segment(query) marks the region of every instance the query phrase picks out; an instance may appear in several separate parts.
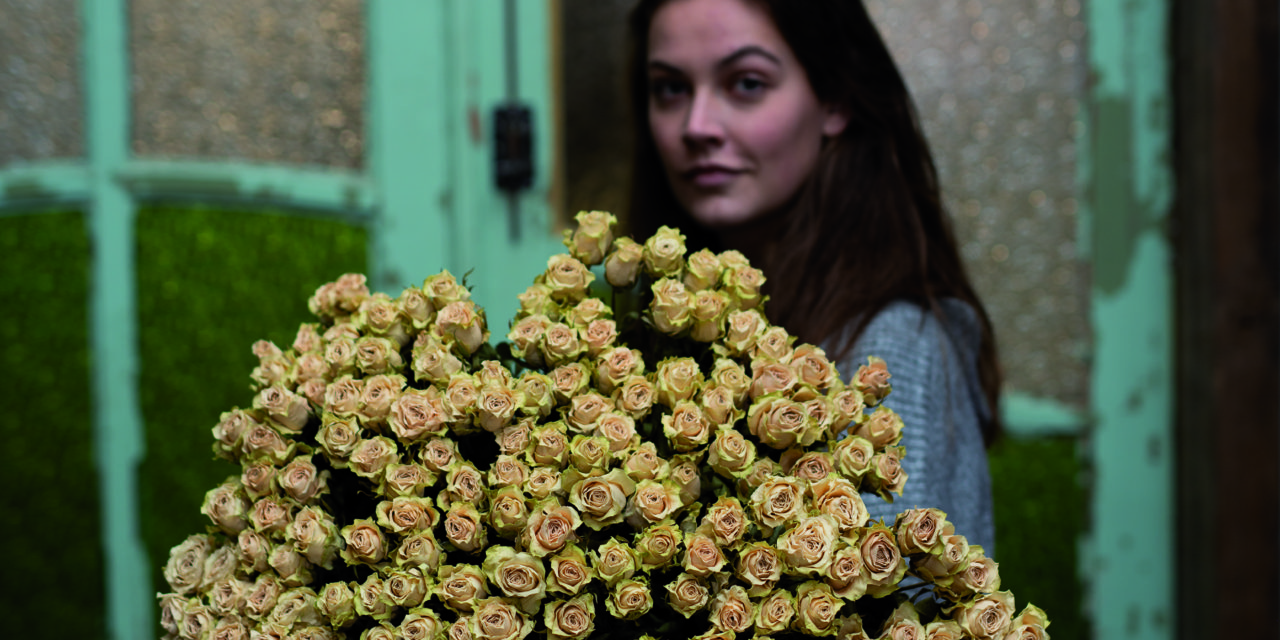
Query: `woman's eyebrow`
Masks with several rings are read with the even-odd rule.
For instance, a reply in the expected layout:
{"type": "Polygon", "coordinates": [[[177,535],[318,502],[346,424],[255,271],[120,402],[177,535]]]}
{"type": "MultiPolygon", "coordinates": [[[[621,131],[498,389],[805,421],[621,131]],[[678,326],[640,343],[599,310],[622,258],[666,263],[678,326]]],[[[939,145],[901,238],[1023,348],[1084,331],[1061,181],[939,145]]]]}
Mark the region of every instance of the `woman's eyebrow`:
{"type": "Polygon", "coordinates": [[[730,66],[743,58],[755,55],[761,56],[771,61],[778,66],[782,65],[780,58],[762,47],[758,45],[746,45],[737,49],[732,53],[720,60],[717,64],[718,70],[730,66]]]}

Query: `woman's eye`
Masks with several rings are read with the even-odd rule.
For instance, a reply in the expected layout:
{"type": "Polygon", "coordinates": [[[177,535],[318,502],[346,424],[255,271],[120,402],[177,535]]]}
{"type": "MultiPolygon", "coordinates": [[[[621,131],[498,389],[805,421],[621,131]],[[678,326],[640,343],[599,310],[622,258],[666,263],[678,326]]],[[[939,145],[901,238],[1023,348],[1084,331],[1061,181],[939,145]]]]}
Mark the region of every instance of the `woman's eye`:
{"type": "Polygon", "coordinates": [[[750,97],[757,96],[765,90],[766,84],[762,79],[752,76],[742,76],[735,79],[733,83],[733,90],[738,94],[750,97]]]}
{"type": "Polygon", "coordinates": [[[660,101],[670,100],[684,94],[687,90],[686,86],[681,82],[669,79],[655,79],[650,81],[650,94],[656,99],[660,101]]]}

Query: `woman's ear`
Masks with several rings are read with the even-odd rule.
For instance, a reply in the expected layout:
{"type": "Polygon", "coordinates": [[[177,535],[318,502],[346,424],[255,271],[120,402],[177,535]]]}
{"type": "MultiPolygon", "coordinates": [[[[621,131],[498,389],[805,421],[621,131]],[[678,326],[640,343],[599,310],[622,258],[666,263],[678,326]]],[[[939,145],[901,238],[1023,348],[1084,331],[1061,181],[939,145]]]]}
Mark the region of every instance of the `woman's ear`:
{"type": "Polygon", "coordinates": [[[847,107],[841,105],[829,104],[825,106],[826,112],[823,123],[823,133],[824,137],[834,137],[838,136],[843,132],[847,125],[849,120],[849,111],[847,107]]]}

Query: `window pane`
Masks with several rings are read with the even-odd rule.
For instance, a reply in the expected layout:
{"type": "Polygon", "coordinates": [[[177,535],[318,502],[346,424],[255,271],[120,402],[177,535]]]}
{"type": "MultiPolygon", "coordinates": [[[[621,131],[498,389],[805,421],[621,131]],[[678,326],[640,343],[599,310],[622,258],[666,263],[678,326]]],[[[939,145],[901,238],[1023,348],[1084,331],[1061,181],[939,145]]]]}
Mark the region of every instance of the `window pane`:
{"type": "Polygon", "coordinates": [[[0,0],[0,168],[18,161],[81,157],[83,153],[83,107],[80,86],[80,47],[79,2],[75,0],[0,0]]]}
{"type": "Polygon", "coordinates": [[[362,165],[365,70],[363,1],[359,0],[221,0],[213,3],[196,0],[132,0],[130,21],[133,74],[133,149],[138,155],[238,159],[357,168],[362,165]]]}

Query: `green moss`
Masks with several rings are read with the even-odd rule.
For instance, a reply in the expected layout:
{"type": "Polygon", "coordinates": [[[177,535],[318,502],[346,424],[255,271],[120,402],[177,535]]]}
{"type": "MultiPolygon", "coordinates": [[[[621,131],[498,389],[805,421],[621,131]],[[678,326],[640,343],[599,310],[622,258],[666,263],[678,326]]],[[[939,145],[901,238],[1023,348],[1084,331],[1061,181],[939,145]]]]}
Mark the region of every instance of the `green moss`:
{"type": "Polygon", "coordinates": [[[94,458],[88,344],[89,245],[81,213],[48,212],[0,218],[0,293],[6,312],[0,315],[0,338],[5,346],[0,352],[0,401],[0,433],[3,437],[5,461],[0,467],[0,508],[6,526],[0,528],[0,549],[7,549],[4,572],[7,584],[0,602],[0,618],[11,636],[32,637],[47,635],[47,619],[57,619],[59,636],[89,638],[104,636],[105,601],[97,467],[94,458]]]}
{"type": "Polygon", "coordinates": [[[1082,467],[1077,452],[1078,441],[1073,438],[1005,438],[989,451],[995,506],[997,560],[999,564],[1003,588],[1013,590],[1019,607],[1031,602],[1045,610],[1052,622],[1051,635],[1061,638],[1085,638],[1090,634],[1081,610],[1082,587],[1078,577],[1077,542],[1086,529],[1087,495],[1081,483],[1082,467]]]}
{"type": "Polygon", "coordinates": [[[146,457],[140,470],[141,529],[153,567],[153,582],[158,591],[167,587],[160,573],[170,548],[192,534],[204,532],[210,521],[199,512],[205,493],[227,477],[239,474],[239,467],[213,457],[211,430],[222,412],[252,404],[249,375],[256,362],[250,345],[264,337],[287,349],[300,323],[312,320],[305,303],[316,288],[346,272],[366,271],[366,232],[340,222],[186,205],[155,205],[139,210],[137,229],[138,306],[141,359],[140,402],[146,425],[146,457]]]}

